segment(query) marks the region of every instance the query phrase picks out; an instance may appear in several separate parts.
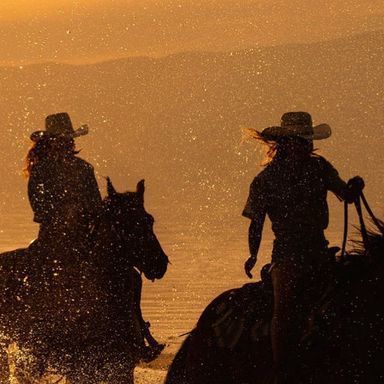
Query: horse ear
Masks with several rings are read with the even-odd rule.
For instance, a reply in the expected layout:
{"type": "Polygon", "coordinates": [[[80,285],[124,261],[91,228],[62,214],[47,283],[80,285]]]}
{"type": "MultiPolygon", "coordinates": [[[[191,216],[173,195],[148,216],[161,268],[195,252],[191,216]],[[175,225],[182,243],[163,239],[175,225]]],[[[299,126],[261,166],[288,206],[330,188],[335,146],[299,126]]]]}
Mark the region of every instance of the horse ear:
{"type": "Polygon", "coordinates": [[[111,197],[117,193],[109,177],[106,178],[107,182],[107,192],[109,197],[111,197]]]}
{"type": "Polygon", "coordinates": [[[145,185],[145,181],[144,179],[140,181],[139,181],[136,188],[136,192],[140,195],[142,199],[144,199],[145,185]]]}

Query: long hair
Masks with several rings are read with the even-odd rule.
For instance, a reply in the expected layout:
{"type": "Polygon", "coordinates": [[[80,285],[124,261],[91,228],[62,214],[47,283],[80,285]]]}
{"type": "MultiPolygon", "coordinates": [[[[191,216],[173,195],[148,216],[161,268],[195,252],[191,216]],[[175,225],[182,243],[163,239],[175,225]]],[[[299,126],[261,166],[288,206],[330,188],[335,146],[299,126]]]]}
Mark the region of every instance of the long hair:
{"type": "MultiPolygon", "coordinates": [[[[263,137],[258,131],[246,127],[243,131],[245,139],[253,139],[259,142],[265,146],[266,150],[266,158],[262,161],[262,165],[266,166],[273,161],[284,160],[288,158],[287,144],[292,142],[292,138],[284,137],[276,141],[272,140],[268,140],[263,137]]],[[[294,140],[300,142],[300,147],[305,154],[309,156],[316,155],[314,151],[318,150],[313,147],[313,143],[295,136],[294,140]]]]}
{"type": "Polygon", "coordinates": [[[56,154],[58,155],[71,156],[78,154],[80,152],[75,150],[75,145],[73,140],[63,140],[53,137],[43,137],[33,143],[26,156],[25,161],[25,167],[23,170],[24,176],[29,177],[31,173],[34,166],[42,160],[49,158],[56,154]]]}

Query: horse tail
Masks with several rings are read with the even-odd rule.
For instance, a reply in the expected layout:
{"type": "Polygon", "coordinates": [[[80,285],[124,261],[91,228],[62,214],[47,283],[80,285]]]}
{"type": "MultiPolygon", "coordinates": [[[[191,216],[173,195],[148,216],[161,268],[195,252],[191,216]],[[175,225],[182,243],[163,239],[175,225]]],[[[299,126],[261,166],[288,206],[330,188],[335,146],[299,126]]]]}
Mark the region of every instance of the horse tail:
{"type": "Polygon", "coordinates": [[[169,368],[164,384],[189,384],[189,380],[187,372],[188,356],[191,345],[193,335],[193,331],[184,341],[172,362],[169,368]]]}

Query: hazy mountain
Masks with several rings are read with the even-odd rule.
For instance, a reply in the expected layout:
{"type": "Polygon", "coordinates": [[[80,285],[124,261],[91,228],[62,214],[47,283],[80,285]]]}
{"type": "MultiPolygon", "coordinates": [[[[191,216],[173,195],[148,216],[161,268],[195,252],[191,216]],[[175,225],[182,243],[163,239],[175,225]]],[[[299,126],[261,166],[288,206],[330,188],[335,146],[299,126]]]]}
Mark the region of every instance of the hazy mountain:
{"type": "Polygon", "coordinates": [[[185,220],[222,219],[226,214],[239,215],[252,177],[258,172],[261,159],[257,144],[241,144],[241,126],[260,128],[278,123],[282,113],[289,110],[305,110],[311,112],[316,123],[327,122],[334,128],[332,139],[318,143],[318,148],[337,166],[344,177],[360,174],[367,179],[367,194],[378,204],[383,200],[383,125],[384,117],[383,100],[384,80],[382,75],[384,42],[384,33],[369,33],[351,38],[306,45],[297,45],[219,53],[188,53],[159,58],[133,58],[82,66],[46,64],[12,68],[0,68],[1,90],[0,94],[1,154],[1,198],[4,210],[27,206],[27,202],[19,200],[25,195],[25,181],[19,174],[28,145],[28,134],[37,129],[42,129],[45,115],[59,111],[69,111],[75,125],[88,122],[92,134],[77,141],[83,156],[94,164],[99,176],[110,175],[119,189],[132,188],[141,176],[147,179],[149,204],[168,211],[170,215],[187,215],[185,220]]]}
{"type": "Polygon", "coordinates": [[[53,1],[41,0],[1,0],[0,5],[0,64],[38,63],[49,61],[84,64],[114,58],[143,55],[162,56],[180,52],[200,50],[211,51],[225,51],[260,46],[268,46],[292,43],[312,43],[377,30],[384,29],[384,12],[382,0],[285,0],[193,0],[57,0],[53,1]]]}

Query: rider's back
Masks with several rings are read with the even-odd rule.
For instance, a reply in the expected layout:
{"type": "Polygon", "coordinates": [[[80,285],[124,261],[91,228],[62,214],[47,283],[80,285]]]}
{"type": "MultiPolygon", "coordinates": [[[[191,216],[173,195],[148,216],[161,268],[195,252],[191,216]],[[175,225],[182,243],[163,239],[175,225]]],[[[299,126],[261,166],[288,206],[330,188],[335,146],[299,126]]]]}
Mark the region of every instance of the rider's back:
{"type": "Polygon", "coordinates": [[[339,177],[337,172],[329,162],[320,156],[314,155],[300,161],[274,160],[260,173],[256,176],[252,183],[250,198],[244,211],[245,216],[252,217],[254,212],[259,209],[264,210],[271,220],[273,232],[277,238],[303,237],[303,232],[321,232],[328,227],[328,208],[326,199],[328,190],[337,192],[345,188],[345,184],[339,177]]]}
{"type": "Polygon", "coordinates": [[[82,159],[75,156],[70,157],[58,157],[54,159],[49,158],[43,159],[32,168],[28,185],[28,192],[31,205],[35,215],[35,221],[42,223],[48,223],[54,220],[59,220],[66,217],[67,213],[76,212],[77,217],[94,213],[101,207],[101,198],[95,177],[92,165],[82,159]]]}

